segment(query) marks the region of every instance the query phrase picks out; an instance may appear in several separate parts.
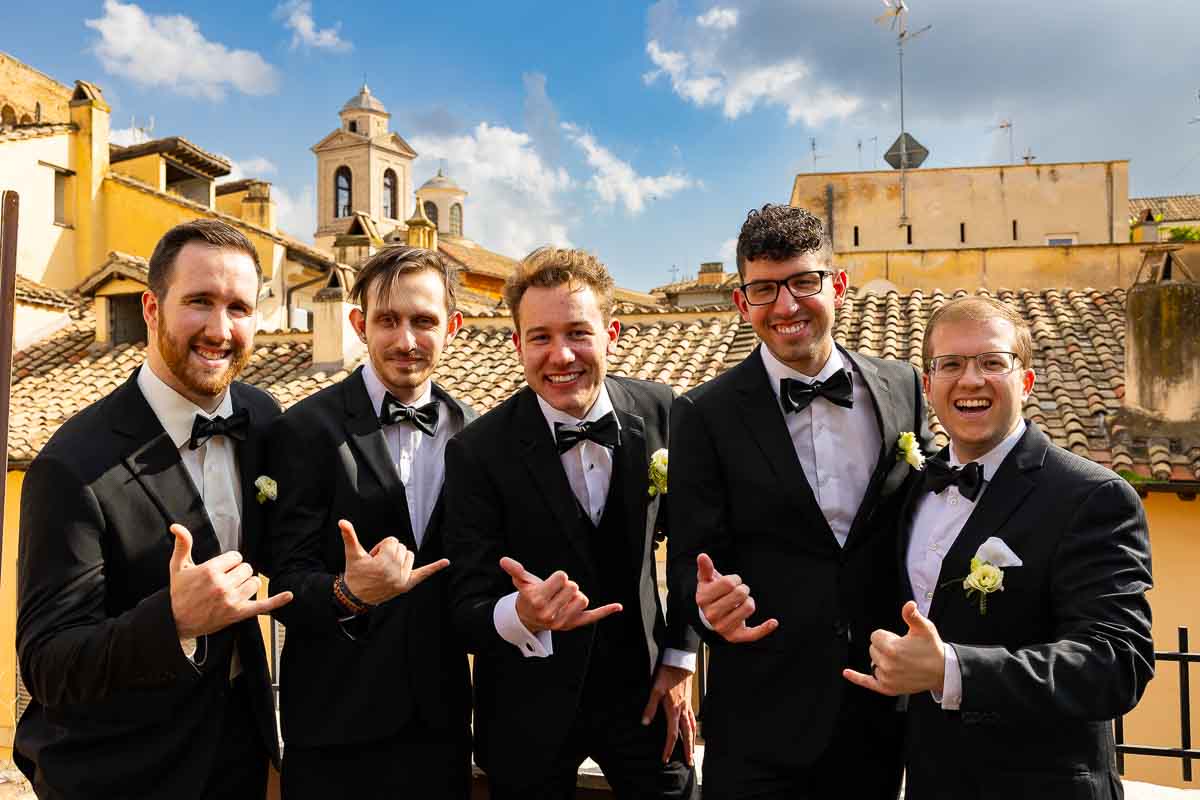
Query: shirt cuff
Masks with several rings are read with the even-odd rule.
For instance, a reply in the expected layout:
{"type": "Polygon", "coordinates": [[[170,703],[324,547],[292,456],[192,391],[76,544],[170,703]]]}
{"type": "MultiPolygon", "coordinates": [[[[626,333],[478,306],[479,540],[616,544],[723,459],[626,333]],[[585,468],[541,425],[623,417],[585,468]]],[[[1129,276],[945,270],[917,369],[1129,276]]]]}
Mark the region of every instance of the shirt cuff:
{"type": "Polygon", "coordinates": [[[943,691],[940,695],[935,691],[930,690],[934,700],[940,704],[943,710],[956,711],[960,709],[962,697],[962,683],[961,670],[956,651],[953,645],[946,643],[944,647],[945,652],[943,682],[943,691]]]}
{"type": "Polygon", "coordinates": [[[517,592],[512,592],[498,600],[493,611],[493,620],[497,633],[506,641],[518,648],[525,658],[543,658],[553,655],[553,646],[551,632],[547,630],[533,634],[522,623],[516,610],[517,592]]]}
{"type": "Polygon", "coordinates": [[[663,652],[661,664],[682,669],[695,674],[697,667],[697,653],[671,648],[666,648],[663,652]]]}
{"type": "Polygon", "coordinates": [[[187,660],[198,673],[199,667],[203,665],[206,660],[207,652],[207,647],[201,648],[200,645],[202,637],[188,637],[179,639],[181,650],[187,660]]]}

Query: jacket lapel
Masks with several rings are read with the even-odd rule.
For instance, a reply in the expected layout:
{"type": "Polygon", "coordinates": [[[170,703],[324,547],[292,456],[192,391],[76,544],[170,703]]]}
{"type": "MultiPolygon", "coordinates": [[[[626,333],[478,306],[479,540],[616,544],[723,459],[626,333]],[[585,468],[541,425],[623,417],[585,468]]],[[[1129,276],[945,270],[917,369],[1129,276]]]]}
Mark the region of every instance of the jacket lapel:
{"type": "Polygon", "coordinates": [[[764,459],[777,479],[781,493],[793,501],[798,519],[806,519],[813,530],[817,532],[815,536],[801,535],[797,540],[803,545],[839,554],[841,548],[817,502],[796,453],[774,389],[769,384],[769,379],[757,347],[752,354],[736,367],[738,380],[737,387],[743,404],[733,412],[745,425],[751,438],[763,453],[764,459]]]}
{"type": "Polygon", "coordinates": [[[513,432],[516,440],[516,451],[521,453],[524,465],[530,474],[530,486],[537,487],[572,547],[576,549],[584,563],[592,564],[592,556],[579,521],[578,502],[571,488],[544,415],[537,402],[537,397],[533,390],[526,387],[521,389],[517,400],[516,421],[513,432]]]}
{"type": "MultiPolygon", "coordinates": [[[[908,572],[907,561],[907,553],[912,536],[912,530],[916,506],[922,495],[926,490],[922,476],[910,483],[897,517],[900,522],[896,538],[897,548],[897,557],[903,603],[915,598],[908,572]]],[[[948,447],[929,458],[948,460],[948,447]]]]}
{"type": "MultiPolygon", "coordinates": [[[[444,513],[445,481],[439,490],[438,497],[430,516],[419,551],[418,565],[431,562],[442,556],[442,547],[440,543],[440,533],[441,521],[444,513]]],[[[457,400],[437,384],[432,383],[432,394],[448,407],[452,416],[456,417],[459,424],[456,433],[479,417],[472,407],[457,400]]]]}
{"type": "Polygon", "coordinates": [[[234,444],[241,492],[241,551],[248,560],[257,555],[263,520],[263,506],[257,500],[258,489],[253,484],[261,472],[262,437],[266,434],[265,421],[257,417],[254,409],[245,402],[241,384],[235,382],[230,387],[231,397],[234,413],[245,409],[249,415],[247,435],[245,441],[231,440],[234,444]]]}
{"type": "Polygon", "coordinates": [[[627,390],[615,381],[605,381],[621,428],[621,443],[614,456],[620,459],[620,468],[613,471],[622,479],[625,509],[626,529],[630,539],[634,561],[638,568],[636,574],[640,573],[648,536],[653,536],[653,520],[648,520],[649,460],[644,418],[632,412],[635,406],[627,390]]]}
{"type": "Polygon", "coordinates": [[[893,464],[887,457],[891,449],[891,444],[898,439],[899,433],[896,423],[896,413],[893,407],[894,395],[888,378],[880,373],[876,365],[856,354],[851,353],[839,347],[842,356],[852,362],[856,372],[862,379],[872,399],[872,408],[881,437],[881,444],[874,470],[847,537],[846,548],[852,547],[861,536],[861,530],[875,507],[881,487],[893,464]]]}
{"type": "Polygon", "coordinates": [[[403,544],[410,549],[415,549],[415,538],[412,532],[405,490],[388,450],[387,443],[363,380],[360,367],[354,374],[341,383],[346,412],[345,425],[349,442],[361,461],[365,463],[396,506],[396,514],[399,521],[398,528],[403,537],[403,544]]]}
{"type": "Polygon", "coordinates": [[[137,384],[137,371],[112,395],[113,427],[115,432],[130,439],[130,452],[124,459],[125,465],[163,516],[165,523],[160,534],[171,539],[170,524],[179,523],[185,526],[193,536],[193,561],[199,564],[220,553],[220,546],[199,493],[180,457],[178,449],[165,431],[137,384]]]}
{"type": "Polygon", "coordinates": [[[930,609],[929,617],[934,620],[944,604],[947,590],[954,591],[956,586],[961,591],[960,579],[965,578],[970,570],[970,561],[982,543],[997,532],[1020,506],[1024,499],[1034,487],[1036,475],[1030,474],[1041,468],[1049,441],[1033,423],[1027,423],[1027,430],[998,468],[964,527],[949,549],[942,564],[930,609]]]}

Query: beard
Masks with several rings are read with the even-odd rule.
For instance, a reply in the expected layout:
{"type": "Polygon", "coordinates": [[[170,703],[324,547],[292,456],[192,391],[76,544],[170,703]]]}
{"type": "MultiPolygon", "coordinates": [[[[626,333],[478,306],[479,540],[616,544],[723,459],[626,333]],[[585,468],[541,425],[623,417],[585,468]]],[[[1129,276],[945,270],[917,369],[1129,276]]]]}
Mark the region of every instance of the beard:
{"type": "Polygon", "coordinates": [[[183,342],[169,335],[166,324],[158,328],[157,345],[165,363],[173,375],[189,390],[203,396],[216,397],[226,390],[242,371],[250,359],[250,348],[245,345],[239,346],[236,340],[230,341],[229,367],[218,373],[205,372],[194,368],[190,361],[192,346],[196,344],[204,344],[203,333],[198,333],[183,342]]]}

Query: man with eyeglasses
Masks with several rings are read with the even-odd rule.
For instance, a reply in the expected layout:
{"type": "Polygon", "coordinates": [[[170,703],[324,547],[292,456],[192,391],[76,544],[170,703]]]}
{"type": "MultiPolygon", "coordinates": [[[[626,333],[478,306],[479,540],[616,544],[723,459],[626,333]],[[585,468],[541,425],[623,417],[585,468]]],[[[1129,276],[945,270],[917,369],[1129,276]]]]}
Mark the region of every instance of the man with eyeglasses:
{"type": "Polygon", "coordinates": [[[846,670],[847,680],[883,695],[909,694],[906,797],[911,799],[977,797],[1120,798],[1123,792],[1116,769],[1111,720],[1133,709],[1154,672],[1150,608],[1144,593],[1152,586],[1148,534],[1142,506],[1130,484],[1109,470],[1054,445],[1037,426],[1020,415],[1035,383],[1029,325],[1005,304],[987,297],[954,300],[932,315],[924,337],[925,390],[951,444],[925,465],[924,476],[905,504],[898,557],[904,594],[905,636],[883,629],[871,635],[871,673],[846,670]]]}
{"type": "Polygon", "coordinates": [[[831,246],[820,221],[802,208],[768,205],[750,212],[738,239],[737,258],[742,284],[734,293],[735,304],[763,342],[743,363],[675,401],[671,413],[669,599],[689,617],[712,651],[702,720],[705,739],[704,795],[710,798],[895,798],[900,782],[903,720],[893,701],[849,684],[840,677],[844,667],[868,670],[868,640],[873,629],[902,626],[897,610],[894,523],[906,484],[917,477],[899,447],[902,432],[912,433],[917,448],[929,440],[918,374],[909,364],[868,357],[839,348],[831,336],[835,312],[846,300],[847,274],[831,267],[831,246]]]}

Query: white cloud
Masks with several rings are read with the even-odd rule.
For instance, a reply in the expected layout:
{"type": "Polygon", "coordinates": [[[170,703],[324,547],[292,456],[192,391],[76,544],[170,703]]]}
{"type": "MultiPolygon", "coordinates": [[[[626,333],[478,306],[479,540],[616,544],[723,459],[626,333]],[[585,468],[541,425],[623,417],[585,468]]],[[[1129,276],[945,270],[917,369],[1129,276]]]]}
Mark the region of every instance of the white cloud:
{"type": "Polygon", "coordinates": [[[315,191],[313,184],[305,185],[296,195],[277,184],[272,186],[272,196],[277,206],[277,225],[280,230],[307,243],[313,243],[313,233],[317,226],[315,191]]]}
{"type": "Polygon", "coordinates": [[[719,256],[722,261],[727,263],[736,261],[737,237],[724,240],[719,249],[719,256]]]}
{"type": "Polygon", "coordinates": [[[339,34],[341,23],[335,23],[332,27],[318,29],[312,14],[312,3],[308,0],[289,0],[275,8],[275,17],[283,21],[285,26],[293,32],[291,43],[292,50],[301,47],[343,52],[353,50],[352,43],[341,38],[339,34]]]}
{"type": "MultiPolygon", "coordinates": [[[[794,47],[787,54],[772,53],[757,46],[756,40],[762,33],[742,25],[742,13],[735,7],[715,7],[695,18],[680,18],[670,3],[661,3],[651,11],[651,32],[644,50],[655,68],[643,74],[644,84],[651,85],[665,77],[680,98],[699,107],[720,107],[725,118],[736,119],[762,106],[778,106],[785,110],[790,124],[802,120],[807,126],[817,126],[831,119],[844,119],[862,106],[862,98],[820,80],[815,76],[812,62],[796,56],[794,47]]],[[[770,22],[757,19],[759,29],[770,22]]]]}
{"type": "Polygon", "coordinates": [[[562,127],[569,139],[583,151],[587,162],[595,171],[588,182],[606,205],[612,206],[620,202],[631,216],[636,216],[643,211],[647,200],[664,199],[683,190],[697,185],[696,181],[684,173],[674,172],[652,177],[639,175],[628,162],[623,161],[597,142],[594,137],[572,123],[563,123],[562,127]]]}
{"type": "Polygon", "coordinates": [[[720,30],[727,30],[736,26],[738,19],[738,10],[729,8],[713,7],[706,13],[696,18],[697,23],[702,27],[720,30]]]}
{"type": "Polygon", "coordinates": [[[231,163],[231,173],[220,180],[224,182],[240,180],[244,178],[262,178],[277,171],[277,167],[269,160],[260,156],[256,156],[242,160],[235,160],[224,154],[217,154],[231,163]]]}
{"type": "Polygon", "coordinates": [[[264,95],[275,91],[279,82],[278,71],[255,52],[228,48],[205,38],[194,21],[184,15],[153,15],[145,13],[137,4],[105,0],[103,17],[84,21],[86,25],[100,34],[92,48],[108,73],[124,77],[142,86],[163,87],[186,95],[221,100],[227,88],[251,95],[264,95]]]}
{"type": "Polygon", "coordinates": [[[455,136],[414,136],[410,142],[421,155],[416,169],[431,175],[444,158],[447,174],[469,193],[464,211],[464,234],[486,247],[514,258],[521,258],[537,246],[548,244],[571,246],[568,231],[567,193],[574,185],[566,170],[547,163],[537,151],[529,134],[498,125],[479,123],[470,134],[455,136]]]}

